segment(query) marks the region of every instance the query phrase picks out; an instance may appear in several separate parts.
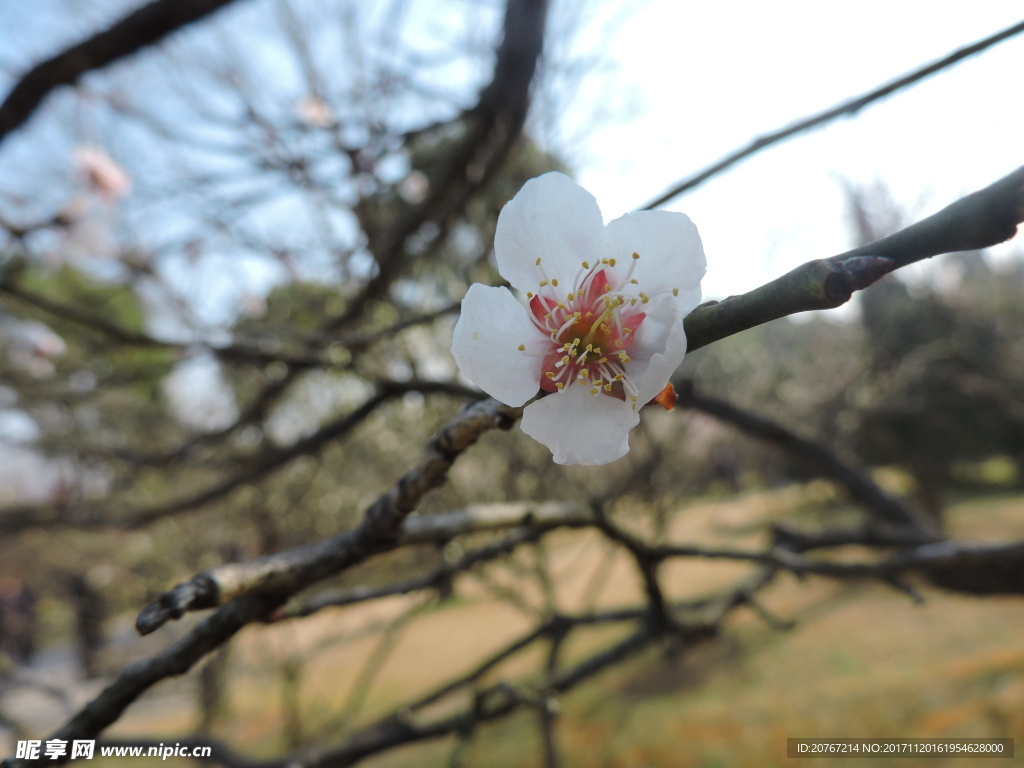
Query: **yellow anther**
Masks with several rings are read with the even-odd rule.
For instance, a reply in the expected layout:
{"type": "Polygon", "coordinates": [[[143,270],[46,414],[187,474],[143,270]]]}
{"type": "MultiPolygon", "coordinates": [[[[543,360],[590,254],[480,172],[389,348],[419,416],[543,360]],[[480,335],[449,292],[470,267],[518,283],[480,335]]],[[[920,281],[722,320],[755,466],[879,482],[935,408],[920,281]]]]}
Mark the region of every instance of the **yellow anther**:
{"type": "Polygon", "coordinates": [[[622,380],[625,376],[622,374],[616,374],[616,375],[613,379],[613,381],[617,382],[622,380]]]}
{"type": "Polygon", "coordinates": [[[593,387],[590,391],[590,395],[595,395],[599,394],[600,391],[598,387],[593,387]]]}
{"type": "Polygon", "coordinates": [[[525,351],[526,349],[525,345],[523,344],[521,344],[516,348],[520,351],[525,351]]]}
{"type": "Polygon", "coordinates": [[[605,384],[603,388],[606,392],[610,392],[612,389],[612,383],[607,383],[609,384],[605,384]]]}
{"type": "Polygon", "coordinates": [[[649,302],[649,297],[646,293],[642,292],[641,291],[639,295],[642,303],[645,304],[649,302]]]}
{"type": "Polygon", "coordinates": [[[557,278],[553,278],[551,281],[551,285],[557,287],[558,283],[558,282],[557,278]]]}
{"type": "Polygon", "coordinates": [[[567,294],[567,300],[571,302],[575,299],[575,294],[571,292],[567,294]]]}
{"type": "Polygon", "coordinates": [[[616,259],[612,258],[611,258],[607,260],[608,264],[613,267],[616,265],[616,259]]]}
{"type": "Polygon", "coordinates": [[[632,257],[634,260],[638,260],[640,257],[641,256],[637,253],[635,251],[632,255],[632,257]]]}
{"type": "Polygon", "coordinates": [[[625,351],[619,351],[619,358],[621,362],[626,363],[630,362],[630,358],[625,351]]]}
{"type": "Polygon", "coordinates": [[[609,284],[605,284],[604,291],[606,293],[611,291],[611,285],[609,284]]]}
{"type": "Polygon", "coordinates": [[[556,390],[561,391],[564,387],[564,383],[562,382],[555,382],[556,390]]]}
{"type": "Polygon", "coordinates": [[[578,378],[583,379],[585,379],[589,377],[589,370],[585,368],[579,372],[578,377],[578,378]]]}
{"type": "Polygon", "coordinates": [[[541,263],[541,257],[537,257],[534,264],[539,266],[541,263]]]}
{"type": "Polygon", "coordinates": [[[677,288],[673,288],[672,291],[673,296],[678,297],[679,293],[679,289],[677,288]]]}
{"type": "Polygon", "coordinates": [[[542,287],[546,286],[548,283],[547,279],[542,281],[540,281],[539,286],[542,287]]]}
{"type": "Polygon", "coordinates": [[[598,363],[599,364],[603,364],[607,362],[607,357],[602,357],[597,361],[598,363]]]}
{"type": "Polygon", "coordinates": [[[571,359],[569,355],[566,355],[562,357],[561,361],[560,361],[562,365],[567,365],[571,359]]]}
{"type": "Polygon", "coordinates": [[[633,329],[632,329],[628,327],[624,327],[623,330],[624,335],[629,334],[633,332],[633,329]]]}
{"type": "Polygon", "coordinates": [[[550,371],[549,371],[545,373],[546,377],[550,379],[554,379],[555,377],[555,373],[550,371]]]}
{"type": "Polygon", "coordinates": [[[534,294],[530,291],[528,291],[527,294],[527,299],[531,299],[533,298],[535,294],[534,294]]]}
{"type": "Polygon", "coordinates": [[[582,262],[582,266],[584,269],[588,269],[591,267],[590,266],[587,260],[582,262]]]}
{"type": "Polygon", "coordinates": [[[639,283],[640,282],[636,279],[634,278],[630,280],[630,283],[634,285],[638,285],[639,283]]]}

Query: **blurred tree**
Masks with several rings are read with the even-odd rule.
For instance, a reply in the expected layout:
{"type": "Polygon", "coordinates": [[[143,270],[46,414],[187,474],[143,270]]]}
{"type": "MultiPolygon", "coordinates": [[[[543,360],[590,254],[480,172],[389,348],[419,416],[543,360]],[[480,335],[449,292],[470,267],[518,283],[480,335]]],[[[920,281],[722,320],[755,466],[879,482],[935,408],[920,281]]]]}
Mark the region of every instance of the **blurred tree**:
{"type": "MultiPolygon", "coordinates": [[[[996,271],[988,266],[983,253],[966,253],[943,266],[943,288],[937,278],[911,286],[892,275],[861,297],[861,319],[870,344],[866,349],[865,372],[854,400],[859,446],[869,461],[903,465],[914,478],[918,497],[933,515],[941,518],[944,494],[952,480],[955,463],[982,460],[998,454],[1019,457],[1024,446],[1024,423],[1019,405],[1022,400],[1019,334],[1010,331],[1020,320],[1019,303],[1014,299],[1024,287],[1017,267],[996,271]]],[[[878,197],[872,209],[863,193],[853,192],[850,199],[863,243],[888,233],[871,222],[900,220],[896,207],[883,193],[879,199],[887,211],[878,212],[878,197]]]]}

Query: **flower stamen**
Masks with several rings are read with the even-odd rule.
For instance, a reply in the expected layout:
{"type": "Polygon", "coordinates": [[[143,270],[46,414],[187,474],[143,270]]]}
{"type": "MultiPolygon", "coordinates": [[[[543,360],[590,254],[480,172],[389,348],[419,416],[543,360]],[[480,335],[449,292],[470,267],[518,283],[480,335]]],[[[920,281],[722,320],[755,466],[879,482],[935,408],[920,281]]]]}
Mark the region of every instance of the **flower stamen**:
{"type": "MultiPolygon", "coordinates": [[[[535,324],[552,342],[541,381],[542,388],[557,392],[574,381],[588,381],[591,395],[608,394],[619,399],[637,396],[637,387],[629,378],[627,367],[631,360],[626,351],[634,343],[636,330],[645,318],[644,312],[634,308],[639,303],[649,303],[649,296],[630,287],[638,282],[632,275],[640,255],[634,254],[626,274],[620,278],[612,270],[619,264],[615,258],[603,258],[593,265],[585,260],[573,281],[572,289],[563,296],[553,293],[559,282],[542,271],[541,295],[530,300],[535,324]]],[[[534,264],[542,269],[542,261],[534,264]]]]}

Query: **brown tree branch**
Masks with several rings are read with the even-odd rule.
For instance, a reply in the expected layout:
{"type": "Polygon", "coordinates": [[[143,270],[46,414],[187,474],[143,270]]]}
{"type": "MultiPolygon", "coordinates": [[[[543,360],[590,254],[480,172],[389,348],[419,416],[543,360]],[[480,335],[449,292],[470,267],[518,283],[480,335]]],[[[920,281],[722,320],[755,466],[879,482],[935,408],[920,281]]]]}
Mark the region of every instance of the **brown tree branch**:
{"type": "Polygon", "coordinates": [[[811,261],[768,283],[747,293],[697,307],[684,321],[690,351],[772,320],[805,311],[836,308],[847,302],[854,292],[866,288],[888,273],[910,264],[939,254],[987,248],[1012,238],[1024,217],[1024,170],[1024,165],[998,181],[953,203],[935,214],[892,235],[831,258],[811,261]]]}
{"type": "Polygon", "coordinates": [[[355,587],[350,589],[329,591],[318,595],[296,607],[284,609],[274,615],[273,620],[280,621],[306,617],[327,608],[338,608],[427,589],[438,589],[451,582],[454,576],[477,566],[509,555],[522,544],[535,541],[542,533],[528,529],[524,529],[513,533],[496,543],[467,553],[451,564],[445,564],[426,574],[379,587],[355,587]]]}
{"type": "Polygon", "coordinates": [[[401,478],[398,483],[366,510],[362,523],[353,531],[309,545],[292,549],[219,571],[217,581],[200,577],[166,593],[142,611],[137,620],[137,628],[142,635],[154,631],[169,619],[180,617],[184,611],[217,606],[250,595],[290,596],[322,579],[340,572],[371,555],[393,547],[399,539],[402,523],[426,493],[444,482],[448,471],[458,456],[467,449],[485,432],[495,428],[510,428],[521,415],[521,409],[508,407],[490,399],[468,406],[442,429],[428,446],[425,459],[401,478]]]}
{"type": "Polygon", "coordinates": [[[659,579],[659,569],[662,559],[655,555],[651,546],[644,541],[631,535],[614,524],[599,505],[595,505],[594,515],[597,527],[605,537],[626,549],[634,561],[643,585],[653,623],[659,627],[666,628],[673,626],[669,609],[659,579]]]}
{"type": "Polygon", "coordinates": [[[201,19],[230,4],[234,0],[154,0],[122,18],[107,29],[36,65],[20,78],[0,106],[0,141],[27,121],[49,93],[60,86],[73,84],[87,72],[98,69],[156,43],[180,29],[201,19]]]}
{"type": "Polygon", "coordinates": [[[948,540],[913,547],[899,553],[871,562],[848,562],[804,557],[777,547],[764,551],[717,548],[687,545],[668,545],[651,548],[651,556],[661,559],[692,557],[746,561],[797,574],[813,574],[840,579],[886,578],[896,574],[919,569],[928,572],[934,569],[947,569],[966,566],[991,566],[1008,562],[1020,570],[1024,555],[1024,541],[992,544],[965,543],[948,540]]]}
{"type": "Polygon", "coordinates": [[[644,205],[641,210],[651,210],[694,188],[731,167],[742,160],[789,138],[842,117],[851,117],[867,106],[949,67],[998,43],[1024,32],[1024,22],[1021,22],[955,51],[945,57],[922,67],[870,91],[836,105],[820,113],[806,117],[782,128],[754,139],[750,144],[727,155],[711,165],[674,185],[668,190],[644,205]]]}
{"type": "Polygon", "coordinates": [[[878,525],[869,523],[850,527],[832,527],[818,531],[805,531],[783,524],[772,525],[772,546],[796,553],[801,553],[813,550],[854,545],[869,548],[902,548],[918,546],[927,543],[934,543],[934,537],[909,528],[892,528],[883,531],[878,525]]]}
{"type": "MultiPolygon", "coordinates": [[[[381,550],[426,543],[441,544],[463,534],[512,529],[520,531],[505,541],[463,557],[459,562],[443,568],[432,574],[376,589],[356,589],[320,596],[302,608],[276,614],[274,620],[306,615],[324,607],[346,605],[392,594],[402,594],[434,585],[444,578],[556,528],[589,524],[594,520],[581,505],[557,502],[479,504],[446,514],[410,517],[403,520],[393,541],[381,550]]],[[[154,622],[180,617],[186,612],[214,607],[242,595],[267,589],[268,568],[276,574],[284,558],[294,568],[305,567],[320,554],[317,545],[300,547],[267,557],[239,563],[226,563],[202,572],[165,593],[148,610],[154,611],[144,622],[147,631],[155,630],[154,622]]]]}

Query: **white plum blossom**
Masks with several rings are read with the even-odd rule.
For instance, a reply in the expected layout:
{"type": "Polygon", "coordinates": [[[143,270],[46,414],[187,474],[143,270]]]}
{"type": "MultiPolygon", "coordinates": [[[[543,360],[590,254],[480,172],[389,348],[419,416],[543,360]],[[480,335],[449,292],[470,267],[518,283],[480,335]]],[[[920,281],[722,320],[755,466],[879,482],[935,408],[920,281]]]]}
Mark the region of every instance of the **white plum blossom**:
{"type": "Polygon", "coordinates": [[[660,394],[687,352],[683,318],[699,304],[706,263],[697,229],[685,214],[662,211],[630,213],[605,225],[596,199],[563,174],[549,173],[529,181],[499,214],[495,238],[495,253],[500,274],[524,297],[523,303],[506,288],[472,284],[462,303],[462,312],[455,329],[452,352],[462,374],[494,398],[518,408],[543,390],[549,394],[530,404],[524,411],[522,430],[549,448],[558,464],[605,464],[628,452],[628,434],[639,421],[638,409],[660,394]]]}

